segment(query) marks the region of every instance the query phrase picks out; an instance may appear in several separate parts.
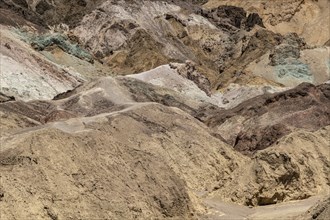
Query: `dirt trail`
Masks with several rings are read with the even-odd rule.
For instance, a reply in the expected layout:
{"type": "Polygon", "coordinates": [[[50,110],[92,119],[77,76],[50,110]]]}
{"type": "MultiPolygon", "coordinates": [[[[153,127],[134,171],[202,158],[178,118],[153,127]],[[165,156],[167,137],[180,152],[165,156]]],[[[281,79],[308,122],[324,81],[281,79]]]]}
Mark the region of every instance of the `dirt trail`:
{"type": "Polygon", "coordinates": [[[205,199],[205,204],[208,206],[209,210],[208,214],[206,218],[214,220],[276,220],[281,219],[290,220],[297,219],[297,217],[306,212],[312,207],[319,202],[325,198],[320,197],[316,196],[305,200],[287,202],[279,204],[266,206],[255,207],[251,208],[246,206],[242,206],[234,204],[222,202],[220,198],[215,198],[205,199]]]}

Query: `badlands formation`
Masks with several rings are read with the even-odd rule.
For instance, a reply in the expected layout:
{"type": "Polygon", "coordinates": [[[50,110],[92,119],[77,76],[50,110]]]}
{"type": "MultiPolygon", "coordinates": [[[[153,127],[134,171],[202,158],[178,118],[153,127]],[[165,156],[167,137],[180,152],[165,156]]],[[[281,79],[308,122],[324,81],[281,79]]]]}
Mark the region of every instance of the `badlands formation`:
{"type": "Polygon", "coordinates": [[[78,0],[0,0],[0,7],[0,214],[0,220],[19,219],[174,219],[260,219],[321,220],[330,218],[330,0],[78,0]]]}

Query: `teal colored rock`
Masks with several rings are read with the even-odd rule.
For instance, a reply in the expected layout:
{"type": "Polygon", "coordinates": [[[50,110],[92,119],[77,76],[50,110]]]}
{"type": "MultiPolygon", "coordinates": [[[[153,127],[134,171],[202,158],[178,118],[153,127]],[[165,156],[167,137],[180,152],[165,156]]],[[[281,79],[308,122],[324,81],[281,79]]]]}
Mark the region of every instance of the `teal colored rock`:
{"type": "Polygon", "coordinates": [[[312,74],[308,65],[298,60],[286,60],[286,64],[280,65],[275,66],[275,70],[278,78],[281,79],[289,78],[294,79],[305,82],[313,82],[313,74],[312,74]]]}
{"type": "Polygon", "coordinates": [[[56,45],[57,46],[67,53],[79,58],[80,59],[85,60],[91,63],[95,62],[94,61],[93,56],[87,51],[81,47],[76,43],[71,42],[66,35],[57,33],[55,34],[46,34],[38,36],[16,29],[15,32],[20,36],[22,40],[28,43],[36,50],[42,51],[43,50],[50,46],[56,45]]]}
{"type": "Polygon", "coordinates": [[[35,37],[31,39],[31,45],[34,49],[39,50],[43,50],[48,47],[53,45],[57,45],[59,47],[64,51],[72,55],[89,62],[93,62],[93,58],[87,51],[82,48],[76,43],[72,43],[65,35],[57,34],[46,34],[48,35],[43,35],[35,37]]]}

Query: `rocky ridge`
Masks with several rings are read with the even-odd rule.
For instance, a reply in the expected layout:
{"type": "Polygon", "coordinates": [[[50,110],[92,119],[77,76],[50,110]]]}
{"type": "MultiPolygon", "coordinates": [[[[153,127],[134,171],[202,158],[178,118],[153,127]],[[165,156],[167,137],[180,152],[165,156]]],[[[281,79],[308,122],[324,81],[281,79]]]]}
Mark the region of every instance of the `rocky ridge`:
{"type": "MultiPolygon", "coordinates": [[[[329,131],[329,121],[322,121],[321,130],[313,131],[313,124],[308,121],[302,123],[312,128],[299,127],[293,132],[284,134],[275,141],[269,143],[266,149],[246,149],[254,155],[250,158],[241,154],[228,145],[229,141],[219,132],[210,129],[199,121],[199,111],[205,112],[205,105],[212,109],[214,105],[191,99],[178,92],[144,83],[131,77],[120,77],[115,79],[109,78],[91,82],[72,94],[54,101],[8,102],[0,104],[2,115],[1,126],[7,131],[2,134],[1,162],[2,166],[2,190],[4,194],[2,201],[5,216],[24,217],[25,213],[13,213],[10,204],[20,207],[21,202],[12,200],[14,195],[23,199],[27,196],[37,198],[43,193],[43,203],[36,202],[35,212],[25,212],[32,216],[44,216],[53,213],[60,218],[70,215],[74,218],[84,217],[139,218],[164,218],[173,217],[189,219],[208,212],[203,207],[202,198],[195,192],[201,192],[205,195],[221,196],[223,200],[249,205],[267,205],[290,200],[303,199],[321,193],[327,193],[329,165],[327,138],[329,131]],[[96,193],[104,194],[103,189],[113,188],[114,181],[101,176],[120,176],[125,173],[137,174],[136,168],[129,168],[131,163],[140,163],[144,168],[141,172],[143,182],[134,182],[136,177],[127,182],[122,192],[130,192],[136,199],[115,196],[115,191],[109,191],[109,198],[117,198],[115,203],[100,198],[96,193]],[[35,173],[40,173],[40,177],[45,175],[53,177],[38,180],[38,184],[25,189],[32,193],[25,195],[18,191],[21,183],[35,179],[35,173]],[[86,213],[72,212],[73,208],[62,201],[70,201],[77,196],[83,200],[86,213]],[[164,192],[186,192],[186,194],[153,194],[155,188],[164,188],[164,192]],[[94,164],[96,172],[84,166],[81,160],[94,164]],[[62,187],[66,187],[67,193],[59,194],[54,190],[62,187]],[[44,191],[37,190],[54,184],[58,186],[44,191]],[[88,204],[95,204],[99,207],[97,212],[87,211],[95,207],[88,204]],[[145,185],[146,178],[151,179],[153,185],[145,185]],[[164,169],[169,170],[173,174],[155,171],[164,169]],[[120,207],[133,207],[117,213],[120,207]],[[75,183],[76,175],[81,176],[80,183],[75,183]],[[55,151],[64,155],[55,159],[55,151]],[[50,162],[58,164],[56,168],[51,168],[50,162]],[[175,182],[161,181],[168,177],[175,182]],[[18,179],[17,172],[25,175],[18,179]],[[163,155],[160,163],[157,155],[163,155]],[[56,173],[61,170],[61,179],[56,173]],[[322,158],[317,162],[312,158],[322,158]],[[56,197],[61,198],[61,202],[57,202],[56,197]],[[104,209],[111,211],[105,215],[104,209]],[[144,167],[148,164],[154,169],[144,167]],[[149,175],[145,170],[153,171],[149,175]],[[139,189],[131,188],[140,185],[139,189]],[[144,204],[139,201],[150,201],[144,204]],[[122,171],[119,167],[127,169],[122,171]],[[50,203],[49,196],[53,198],[50,203]]],[[[293,91],[275,94],[273,100],[278,105],[281,101],[275,97],[288,97],[288,99],[299,97],[299,92],[293,91]]],[[[314,92],[327,91],[305,84],[314,96],[319,96],[320,100],[328,102],[328,94],[318,95],[314,92]]],[[[292,105],[299,113],[313,107],[305,101],[307,107],[292,105]]],[[[274,138],[272,133],[261,127],[263,139],[274,138]]],[[[248,104],[258,109],[259,105],[248,100],[240,105],[248,104]]],[[[228,123],[231,119],[216,113],[228,123]]],[[[21,210],[28,210],[31,206],[21,206],[21,210]]],[[[126,175],[117,184],[128,179],[126,175]]],[[[253,120],[253,114],[245,114],[253,120]]],[[[308,97],[309,93],[300,95],[308,97]]],[[[244,130],[239,135],[244,135],[244,130]]]]}

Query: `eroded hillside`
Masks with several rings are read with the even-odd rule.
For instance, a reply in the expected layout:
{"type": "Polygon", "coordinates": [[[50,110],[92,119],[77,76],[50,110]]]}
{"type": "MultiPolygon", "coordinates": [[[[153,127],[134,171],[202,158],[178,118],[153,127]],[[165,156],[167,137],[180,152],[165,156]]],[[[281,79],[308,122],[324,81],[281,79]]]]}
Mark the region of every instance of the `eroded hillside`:
{"type": "Polygon", "coordinates": [[[220,1],[102,0],[95,1],[79,0],[5,0],[0,2],[0,31],[1,35],[0,56],[1,71],[0,80],[0,219],[271,219],[323,218],[328,212],[325,198],[329,197],[330,147],[330,71],[328,19],[329,1],[324,0],[314,1],[220,1]]]}

